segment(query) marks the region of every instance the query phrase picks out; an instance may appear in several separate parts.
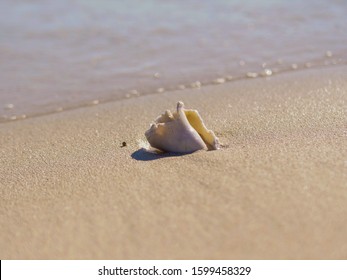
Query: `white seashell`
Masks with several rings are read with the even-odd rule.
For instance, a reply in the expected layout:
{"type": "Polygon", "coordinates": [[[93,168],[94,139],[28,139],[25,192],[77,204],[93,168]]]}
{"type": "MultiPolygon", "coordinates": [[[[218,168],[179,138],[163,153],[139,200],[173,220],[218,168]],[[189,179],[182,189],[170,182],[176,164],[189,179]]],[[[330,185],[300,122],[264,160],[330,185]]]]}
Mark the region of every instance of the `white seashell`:
{"type": "Polygon", "coordinates": [[[204,124],[202,119],[196,110],[185,110],[183,102],[177,102],[177,112],[172,113],[168,110],[156,119],[154,123],[152,123],[150,129],[145,132],[145,136],[152,147],[166,152],[187,153],[191,153],[200,150],[214,150],[219,149],[219,140],[211,130],[208,130],[204,124]]]}

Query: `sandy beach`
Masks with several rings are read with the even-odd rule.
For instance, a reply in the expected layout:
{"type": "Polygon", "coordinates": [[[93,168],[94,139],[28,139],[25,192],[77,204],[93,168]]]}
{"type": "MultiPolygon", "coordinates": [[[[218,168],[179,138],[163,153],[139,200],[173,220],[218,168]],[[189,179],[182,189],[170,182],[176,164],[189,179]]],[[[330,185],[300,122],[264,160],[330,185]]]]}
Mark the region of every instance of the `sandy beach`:
{"type": "Polygon", "coordinates": [[[28,119],[0,124],[0,259],[347,259],[347,189],[346,136],[347,66],[340,66],[323,69],[308,69],[266,78],[250,79],[192,89],[156,94],[28,119]],[[224,146],[218,151],[204,151],[182,156],[148,154],[138,146],[138,141],[145,139],[144,132],[158,115],[168,109],[174,110],[178,100],[184,101],[187,108],[198,109],[208,127],[214,130],[224,146]],[[121,147],[122,142],[127,142],[127,147],[121,147]]]}

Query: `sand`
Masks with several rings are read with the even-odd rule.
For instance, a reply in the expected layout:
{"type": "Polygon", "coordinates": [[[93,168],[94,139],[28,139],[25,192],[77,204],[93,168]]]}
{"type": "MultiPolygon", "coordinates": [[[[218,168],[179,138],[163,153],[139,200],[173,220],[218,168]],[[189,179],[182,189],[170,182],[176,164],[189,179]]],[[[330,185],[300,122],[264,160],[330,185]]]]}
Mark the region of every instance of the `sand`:
{"type": "Polygon", "coordinates": [[[266,78],[241,80],[228,83],[147,96],[24,120],[0,124],[0,259],[347,259],[347,185],[346,136],[347,66],[334,68],[298,71],[266,78]],[[148,154],[139,148],[137,141],[144,138],[144,132],[154,118],[166,109],[174,109],[178,100],[184,101],[187,108],[198,109],[209,128],[213,129],[225,146],[219,151],[207,152],[203,151],[183,156],[159,156],[148,154]],[[126,141],[127,147],[120,147],[126,141]]]}

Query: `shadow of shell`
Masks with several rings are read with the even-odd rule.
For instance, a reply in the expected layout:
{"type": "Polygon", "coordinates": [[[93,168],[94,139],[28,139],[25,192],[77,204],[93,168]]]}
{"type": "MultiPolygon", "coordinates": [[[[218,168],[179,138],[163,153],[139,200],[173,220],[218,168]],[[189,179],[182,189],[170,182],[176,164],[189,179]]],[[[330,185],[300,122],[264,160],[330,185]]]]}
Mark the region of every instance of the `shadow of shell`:
{"type": "Polygon", "coordinates": [[[134,159],[140,161],[150,161],[155,160],[172,157],[177,157],[187,155],[192,153],[174,153],[170,152],[164,153],[156,153],[150,152],[143,148],[140,149],[132,153],[131,156],[134,159]]]}

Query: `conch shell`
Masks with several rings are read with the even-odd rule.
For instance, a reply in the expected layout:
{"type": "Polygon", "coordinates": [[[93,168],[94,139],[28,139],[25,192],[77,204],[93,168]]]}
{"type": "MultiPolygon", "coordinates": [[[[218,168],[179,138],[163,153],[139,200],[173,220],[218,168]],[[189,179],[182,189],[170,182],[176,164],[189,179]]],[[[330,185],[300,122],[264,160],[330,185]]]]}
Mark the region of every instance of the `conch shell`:
{"type": "Polygon", "coordinates": [[[184,109],[184,105],[183,102],[177,102],[177,112],[172,113],[168,110],[156,119],[155,121],[145,133],[146,138],[152,147],[165,152],[184,153],[191,153],[200,150],[215,150],[219,149],[219,140],[212,131],[207,129],[197,110],[184,109]]]}

